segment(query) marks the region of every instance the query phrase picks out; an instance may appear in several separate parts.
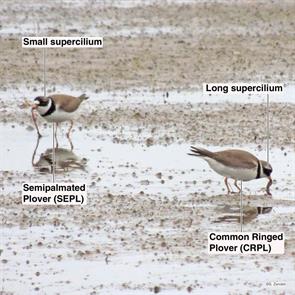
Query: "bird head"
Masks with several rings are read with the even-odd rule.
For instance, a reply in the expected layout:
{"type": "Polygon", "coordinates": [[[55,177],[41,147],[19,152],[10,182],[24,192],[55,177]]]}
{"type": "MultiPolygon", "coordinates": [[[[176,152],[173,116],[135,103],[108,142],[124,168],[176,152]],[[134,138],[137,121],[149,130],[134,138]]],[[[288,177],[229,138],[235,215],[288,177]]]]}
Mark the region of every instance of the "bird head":
{"type": "Polygon", "coordinates": [[[262,160],[260,161],[262,170],[262,176],[265,177],[270,178],[271,174],[273,170],[271,165],[267,162],[262,160]]]}
{"type": "Polygon", "coordinates": [[[48,106],[49,102],[49,98],[41,96],[39,96],[34,99],[34,103],[33,108],[36,109],[39,107],[44,107],[48,106]]]}
{"type": "Polygon", "coordinates": [[[34,99],[34,103],[32,107],[32,110],[37,110],[40,115],[44,115],[49,110],[52,105],[52,99],[48,97],[39,96],[34,99]]]}
{"type": "Polygon", "coordinates": [[[261,169],[261,177],[265,177],[269,179],[268,183],[266,187],[266,189],[267,195],[271,195],[270,190],[270,186],[271,186],[273,182],[271,176],[272,170],[273,172],[272,166],[268,162],[261,160],[260,159],[261,169]]]}

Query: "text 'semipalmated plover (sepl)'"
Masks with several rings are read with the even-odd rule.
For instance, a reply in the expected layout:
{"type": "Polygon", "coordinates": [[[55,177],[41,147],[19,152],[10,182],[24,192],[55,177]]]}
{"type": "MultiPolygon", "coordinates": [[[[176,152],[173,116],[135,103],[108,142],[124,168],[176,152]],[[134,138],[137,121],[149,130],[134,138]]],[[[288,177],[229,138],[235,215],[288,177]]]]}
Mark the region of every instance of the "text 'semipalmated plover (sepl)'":
{"type": "Polygon", "coordinates": [[[73,126],[73,121],[75,117],[77,111],[81,103],[88,98],[85,94],[80,95],[82,96],[77,97],[61,94],[54,94],[56,95],[51,95],[47,97],[39,96],[34,99],[34,104],[32,108],[33,117],[37,130],[39,136],[41,136],[35,121],[36,119],[33,112],[35,110],[48,122],[53,122],[58,123],[66,121],[70,121],[71,125],[67,134],[68,137],[73,126]]]}
{"type": "Polygon", "coordinates": [[[240,193],[241,189],[237,184],[237,180],[248,181],[261,178],[268,178],[269,181],[266,187],[266,191],[268,195],[271,195],[269,189],[272,184],[272,179],[271,177],[272,169],[271,165],[267,162],[259,159],[252,154],[246,151],[235,149],[226,150],[217,152],[211,152],[205,149],[197,148],[192,146],[190,155],[200,157],[205,160],[214,171],[221,175],[225,177],[225,184],[227,188],[228,193],[231,193],[228,183],[228,178],[232,178],[236,181],[234,183],[240,193]]]}

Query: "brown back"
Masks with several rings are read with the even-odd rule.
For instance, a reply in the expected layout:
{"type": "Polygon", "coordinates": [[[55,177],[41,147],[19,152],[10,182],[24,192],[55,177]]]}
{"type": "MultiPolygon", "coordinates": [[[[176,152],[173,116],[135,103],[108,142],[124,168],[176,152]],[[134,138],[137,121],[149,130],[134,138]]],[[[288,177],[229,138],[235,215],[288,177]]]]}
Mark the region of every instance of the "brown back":
{"type": "Polygon", "coordinates": [[[233,149],[231,150],[227,150],[213,153],[213,154],[212,158],[225,165],[233,167],[242,167],[251,169],[256,168],[259,161],[254,155],[246,151],[233,149]]]}
{"type": "Polygon", "coordinates": [[[50,96],[54,101],[58,108],[63,110],[67,112],[73,112],[77,110],[81,103],[84,99],[79,98],[81,97],[76,97],[68,95],[61,94],[58,94],[54,95],[50,95],[50,96]]]}

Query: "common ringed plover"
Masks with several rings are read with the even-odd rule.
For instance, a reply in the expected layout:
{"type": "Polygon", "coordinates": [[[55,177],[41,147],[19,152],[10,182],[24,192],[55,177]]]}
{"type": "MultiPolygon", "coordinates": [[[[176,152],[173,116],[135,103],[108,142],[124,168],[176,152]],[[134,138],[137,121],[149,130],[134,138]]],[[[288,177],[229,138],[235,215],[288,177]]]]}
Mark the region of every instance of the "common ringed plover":
{"type": "Polygon", "coordinates": [[[225,177],[224,181],[227,188],[228,194],[231,192],[228,183],[228,178],[231,178],[235,180],[234,184],[240,192],[241,190],[237,183],[238,180],[249,181],[255,179],[264,178],[268,178],[269,181],[266,187],[266,191],[268,195],[271,195],[269,189],[272,184],[272,180],[271,176],[272,170],[272,166],[267,162],[259,159],[252,154],[246,151],[235,149],[226,150],[217,152],[211,152],[205,149],[195,147],[191,146],[191,152],[189,155],[200,157],[205,160],[214,171],[221,175],[225,177]]]}

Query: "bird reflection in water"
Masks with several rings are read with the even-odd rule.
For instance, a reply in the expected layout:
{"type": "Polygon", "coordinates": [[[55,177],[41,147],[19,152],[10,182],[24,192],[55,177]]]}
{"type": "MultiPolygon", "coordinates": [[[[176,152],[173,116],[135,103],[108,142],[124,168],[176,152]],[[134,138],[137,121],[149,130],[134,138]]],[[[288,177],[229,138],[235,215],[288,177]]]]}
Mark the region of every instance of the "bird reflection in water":
{"type": "MultiPolygon", "coordinates": [[[[78,157],[73,151],[72,149],[61,148],[55,147],[55,173],[69,172],[75,170],[79,170],[86,171],[87,159],[78,157]]],[[[53,149],[51,148],[46,149],[45,152],[41,153],[39,159],[36,159],[36,155],[37,151],[40,141],[40,137],[38,137],[36,145],[32,157],[32,166],[37,170],[42,173],[52,173],[53,167],[53,162],[52,155],[53,149]]]]}
{"type": "MultiPolygon", "coordinates": [[[[240,208],[238,207],[231,207],[228,205],[220,207],[216,209],[218,216],[214,223],[240,223],[240,208]]],[[[243,223],[245,224],[249,223],[260,215],[263,214],[267,214],[271,212],[272,211],[272,207],[261,207],[243,206],[243,223]]]]}

